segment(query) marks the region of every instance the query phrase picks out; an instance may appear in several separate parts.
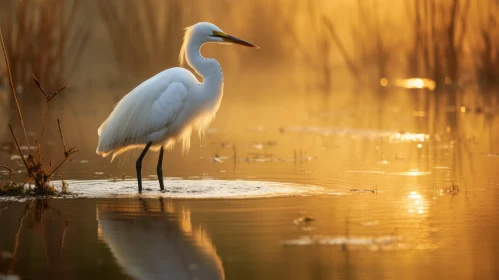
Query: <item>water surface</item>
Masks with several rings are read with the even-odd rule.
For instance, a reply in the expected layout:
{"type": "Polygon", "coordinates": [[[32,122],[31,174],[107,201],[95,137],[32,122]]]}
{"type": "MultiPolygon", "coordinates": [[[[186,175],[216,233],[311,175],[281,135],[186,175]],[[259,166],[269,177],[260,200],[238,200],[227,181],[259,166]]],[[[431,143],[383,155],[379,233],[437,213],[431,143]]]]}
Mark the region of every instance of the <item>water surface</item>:
{"type": "MultiPolygon", "coordinates": [[[[499,159],[497,147],[498,121],[496,116],[470,113],[460,114],[450,122],[447,113],[434,118],[423,118],[411,104],[400,101],[377,106],[360,105],[360,109],[337,106],[325,111],[312,109],[314,100],[303,96],[285,99],[256,95],[252,100],[231,98],[224,101],[217,119],[203,141],[193,139],[193,149],[184,157],[176,150],[165,156],[166,193],[160,193],[155,177],[156,153],[147,155],[143,168],[148,194],[141,197],[134,194],[134,154],[112,163],[93,155],[96,137],[92,134],[81,136],[80,152],[64,169],[64,178],[72,180],[75,191],[81,183],[103,189],[97,197],[87,198],[90,188],[73,198],[17,202],[0,201],[0,272],[17,275],[23,279],[153,279],[161,277],[171,279],[371,279],[495,279],[499,277],[499,203],[499,159]]],[[[19,163],[12,152],[2,152],[2,162],[19,163]]],[[[68,142],[76,140],[68,131],[68,142]]],[[[70,132],[80,129],[68,127],[70,132]]]]}

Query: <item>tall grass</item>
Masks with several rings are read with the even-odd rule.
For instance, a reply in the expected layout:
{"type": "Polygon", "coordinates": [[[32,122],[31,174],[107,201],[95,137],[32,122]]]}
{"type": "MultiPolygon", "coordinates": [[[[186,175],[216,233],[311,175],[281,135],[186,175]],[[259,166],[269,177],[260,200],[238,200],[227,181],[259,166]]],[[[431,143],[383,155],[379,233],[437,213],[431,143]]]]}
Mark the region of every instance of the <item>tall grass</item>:
{"type": "MultiPolygon", "coordinates": [[[[26,194],[48,195],[56,193],[55,189],[49,183],[57,170],[77,151],[76,148],[67,149],[63,135],[60,121],[58,119],[58,125],[64,151],[64,159],[55,167],[52,166],[52,162],[50,159],[48,165],[44,163],[43,150],[43,138],[45,130],[46,119],[50,104],[52,100],[69,86],[63,86],[52,94],[46,92],[39,81],[33,73],[32,76],[34,83],[39,89],[45,100],[45,108],[41,125],[41,135],[36,144],[36,149],[32,150],[27,134],[23,116],[20,107],[16,92],[16,88],[11,70],[7,48],[4,41],[2,30],[0,27],[0,40],[7,70],[8,79],[10,86],[12,95],[15,102],[20,124],[24,134],[24,139],[29,152],[25,155],[21,149],[19,142],[10,123],[9,128],[24,166],[27,174],[24,181],[29,184],[33,183],[36,188],[27,190],[26,194]]],[[[10,195],[8,189],[2,190],[1,194],[10,195]]],[[[18,190],[16,184],[8,184],[18,190]]],[[[21,190],[25,188],[21,183],[21,190]]],[[[2,166],[7,169],[12,172],[8,167],[2,166]]],[[[12,179],[9,173],[9,180],[12,179]]]]}
{"type": "Polygon", "coordinates": [[[473,61],[475,69],[475,76],[480,88],[483,93],[484,104],[493,105],[497,103],[499,97],[496,90],[499,86],[499,24],[498,20],[499,16],[499,2],[490,0],[486,2],[482,1],[477,1],[478,21],[477,31],[475,33],[473,53],[473,61]]]}
{"type": "Polygon", "coordinates": [[[185,3],[176,0],[166,1],[145,0],[141,1],[131,0],[95,0],[96,5],[110,37],[117,67],[123,75],[139,80],[143,80],[167,68],[178,65],[178,52],[180,48],[184,28],[182,21],[185,3]]]}
{"type": "MultiPolygon", "coordinates": [[[[33,87],[31,72],[33,72],[46,87],[53,90],[61,83],[70,79],[77,67],[89,37],[89,32],[82,27],[75,24],[75,19],[80,10],[79,0],[66,1],[54,0],[26,0],[20,1],[6,0],[0,2],[0,24],[3,30],[6,47],[10,53],[10,59],[12,78],[17,87],[22,103],[33,101],[40,102],[41,100],[38,95],[32,96],[27,96],[23,93],[33,87]]],[[[7,72],[5,68],[0,70],[0,75],[7,77],[7,72]]]]}
{"type": "Polygon", "coordinates": [[[411,61],[409,72],[414,76],[432,78],[436,83],[437,89],[447,85],[457,85],[462,65],[463,51],[464,41],[466,37],[467,30],[468,16],[471,0],[444,0],[440,1],[426,0],[409,0],[406,2],[409,12],[410,19],[412,23],[413,45],[409,53],[409,57],[411,61]]]}

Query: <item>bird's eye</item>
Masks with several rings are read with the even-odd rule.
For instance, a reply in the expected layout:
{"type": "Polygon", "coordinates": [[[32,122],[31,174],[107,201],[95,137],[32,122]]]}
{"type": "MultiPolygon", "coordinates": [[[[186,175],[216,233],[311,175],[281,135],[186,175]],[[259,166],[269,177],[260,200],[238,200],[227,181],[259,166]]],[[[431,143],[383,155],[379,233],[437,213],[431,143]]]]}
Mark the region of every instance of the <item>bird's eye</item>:
{"type": "Polygon", "coordinates": [[[227,34],[223,32],[219,31],[212,31],[212,34],[214,34],[209,36],[216,37],[222,37],[222,38],[227,36],[227,34]]]}

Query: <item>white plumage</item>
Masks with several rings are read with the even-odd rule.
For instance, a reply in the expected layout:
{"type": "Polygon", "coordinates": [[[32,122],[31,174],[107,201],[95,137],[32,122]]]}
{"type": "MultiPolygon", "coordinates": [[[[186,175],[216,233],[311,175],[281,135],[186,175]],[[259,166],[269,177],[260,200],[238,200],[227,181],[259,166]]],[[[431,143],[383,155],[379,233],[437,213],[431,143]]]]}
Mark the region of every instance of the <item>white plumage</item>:
{"type": "MultiPolygon", "coordinates": [[[[149,141],[153,141],[152,150],[158,150],[161,146],[168,147],[174,144],[176,139],[182,139],[184,143],[184,149],[189,150],[188,139],[192,128],[189,124],[187,116],[196,117],[189,104],[185,106],[189,93],[194,93],[196,89],[191,86],[198,82],[192,73],[183,68],[173,68],[164,71],[144,82],[129,93],[118,103],[108,118],[98,129],[99,139],[99,144],[97,148],[97,153],[106,156],[112,153],[114,157],[130,149],[142,147],[149,141]]],[[[212,110],[213,115],[217,112],[212,110]]]]}
{"type": "MultiPolygon", "coordinates": [[[[170,148],[178,141],[183,142],[183,151],[189,151],[191,133],[194,127],[201,136],[215,116],[223,96],[223,74],[219,63],[214,59],[201,57],[200,49],[203,44],[212,42],[219,43],[232,43],[252,47],[256,46],[227,34],[211,23],[203,22],[186,28],[183,44],[180,53],[180,64],[186,61],[203,79],[202,83],[188,70],[180,67],[172,68],[166,70],[145,81],[130,92],[118,103],[110,115],[98,129],[99,141],[96,152],[104,157],[112,154],[113,159],[118,155],[130,149],[145,147],[143,152],[137,161],[137,172],[139,184],[139,191],[141,191],[141,184],[140,171],[142,158],[149,148],[156,151],[161,149],[160,158],[161,162],[164,148],[170,148]]],[[[162,177],[162,171],[158,163],[158,176],[161,175],[160,184],[163,190],[162,177]]]]}

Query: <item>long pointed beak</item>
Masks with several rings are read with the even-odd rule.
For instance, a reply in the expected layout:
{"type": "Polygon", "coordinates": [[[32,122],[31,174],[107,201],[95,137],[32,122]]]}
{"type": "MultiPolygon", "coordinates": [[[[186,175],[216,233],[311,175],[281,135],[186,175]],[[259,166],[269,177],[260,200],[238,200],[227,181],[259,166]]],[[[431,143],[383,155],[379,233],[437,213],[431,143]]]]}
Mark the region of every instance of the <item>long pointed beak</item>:
{"type": "Polygon", "coordinates": [[[214,35],[211,36],[222,38],[224,42],[226,42],[240,45],[259,49],[259,47],[253,44],[246,41],[233,36],[222,32],[214,32],[214,35]]]}
{"type": "Polygon", "coordinates": [[[259,47],[255,45],[244,40],[238,38],[231,35],[226,34],[226,37],[224,37],[224,41],[228,42],[245,46],[259,49],[259,47]]]}

